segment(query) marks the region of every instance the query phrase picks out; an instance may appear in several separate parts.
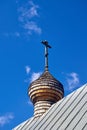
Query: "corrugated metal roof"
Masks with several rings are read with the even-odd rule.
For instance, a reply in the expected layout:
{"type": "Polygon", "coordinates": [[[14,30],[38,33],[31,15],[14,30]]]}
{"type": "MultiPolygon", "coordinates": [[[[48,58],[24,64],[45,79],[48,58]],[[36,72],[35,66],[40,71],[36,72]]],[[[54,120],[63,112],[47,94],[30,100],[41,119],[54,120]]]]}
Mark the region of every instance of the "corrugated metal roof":
{"type": "Polygon", "coordinates": [[[12,130],[87,130],[87,84],[85,84],[85,85],[75,91],[69,95],[65,97],[61,100],[50,107],[50,109],[42,116],[38,119],[33,117],[32,119],[31,117],[31,119],[24,122],[12,130]]]}

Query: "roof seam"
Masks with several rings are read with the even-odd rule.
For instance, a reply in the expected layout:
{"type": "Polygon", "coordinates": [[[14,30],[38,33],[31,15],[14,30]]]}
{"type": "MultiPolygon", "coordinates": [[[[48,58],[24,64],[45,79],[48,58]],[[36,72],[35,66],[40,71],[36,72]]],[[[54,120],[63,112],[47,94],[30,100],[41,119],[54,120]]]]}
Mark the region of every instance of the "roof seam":
{"type": "MultiPolygon", "coordinates": [[[[68,101],[69,101],[74,94],[75,92],[76,94],[76,90],[74,93],[73,92],[71,96],[67,101],[66,103],[65,101],[65,104],[61,107],[63,108],[68,101]]],[[[68,96],[66,97],[62,100],[63,101],[59,103],[58,106],[56,106],[56,109],[60,106],[59,105],[61,105],[64,101],[67,97],[68,99],[68,96]]],[[[49,117],[50,119],[51,114],[50,114],[43,124],[37,129],[40,130],[40,129],[44,123],[48,120],[49,117]]],[[[50,111],[46,114],[48,115],[51,110],[50,108],[50,111]]],[[[58,113],[62,110],[60,108],[60,111],[58,113]]],[[[49,124],[45,127],[46,128],[49,124]]],[[[36,125],[35,129],[37,127],[36,125]]],[[[53,112],[55,111],[53,108],[54,111],[53,112]]],[[[39,123],[38,122],[38,124],[39,124],[39,123]]]]}
{"type": "Polygon", "coordinates": [[[26,122],[21,129],[23,129],[24,127],[28,127],[26,125],[28,125],[33,122],[34,119],[33,117],[32,119],[26,122]],[[28,123],[29,123],[29,124],[28,123]]]}
{"type": "MultiPolygon", "coordinates": [[[[73,120],[79,113],[81,110],[85,105],[85,102],[83,105],[76,114],[71,120],[65,129],[66,130],[66,129],[70,124],[73,120]]],[[[85,114],[85,112],[76,124],[76,126],[84,115],[85,114]]],[[[83,95],[82,99],[84,97],[83,95]]],[[[79,102],[80,102],[80,101],[79,100],[79,102]]],[[[77,105],[78,105],[78,104],[77,103],[77,105]]]]}
{"type": "MultiPolygon", "coordinates": [[[[53,108],[53,106],[48,112],[46,116],[48,115],[53,108]]],[[[51,115],[50,115],[42,125],[46,122],[51,115]]],[[[63,99],[61,103],[60,101],[60,104],[59,103],[57,107],[61,104],[64,100],[63,99]]],[[[38,130],[42,127],[40,126],[38,130]]],[[[42,121],[41,119],[40,123],[42,121]]],[[[35,129],[37,127],[36,125],[35,129]]],[[[38,123],[37,126],[39,123],[38,121],[38,123]]]]}
{"type": "MultiPolygon", "coordinates": [[[[65,109],[65,110],[60,116],[57,120],[59,120],[61,116],[63,116],[64,113],[68,110],[71,105],[77,98],[76,98],[73,100],[74,101],[70,103],[69,107],[65,109]]],[[[83,92],[84,88],[83,87],[82,91],[80,91],[78,95],[77,96],[77,97],[83,92]]],[[[54,125],[52,125],[50,129],[51,130],[52,129],[54,125]]],[[[56,124],[58,122],[56,121],[54,124],[56,124]]],[[[55,115],[57,116],[59,112],[55,115]]],[[[74,94],[75,94],[75,93],[74,92],[74,94]]],[[[70,98],[69,97],[69,99],[70,99],[70,98]]],[[[60,109],[60,111],[61,111],[61,110],[60,109]]],[[[62,121],[62,123],[63,123],[63,122],[62,121]]],[[[60,127],[60,126],[59,125],[59,127],[60,127]]]]}
{"type": "MultiPolygon", "coordinates": [[[[83,98],[84,97],[85,97],[86,94],[84,95],[83,96],[79,101],[75,106],[70,112],[68,115],[68,116],[65,116],[67,117],[63,120],[58,128],[60,128],[61,124],[65,121],[70,114],[77,106],[79,103],[83,98]]],[[[82,107],[80,109],[72,119],[69,123],[69,125],[72,121],[77,115],[80,110],[84,107],[85,103],[84,103],[82,107]]],[[[66,129],[65,128],[65,130],[66,130],[66,129]]]]}
{"type": "MultiPolygon", "coordinates": [[[[84,116],[86,114],[86,110],[85,112],[76,124],[73,129],[74,130],[75,128],[84,116]]],[[[84,105],[85,105],[85,104],[84,103],[84,105]]]]}
{"type": "Polygon", "coordinates": [[[82,129],[83,130],[85,130],[83,129],[87,126],[87,122],[82,129]]]}
{"type": "Polygon", "coordinates": [[[51,106],[48,111],[41,116],[42,117],[37,118],[33,117],[25,121],[13,129],[14,130],[49,130],[47,129],[52,130],[56,129],[58,130],[62,130],[62,129],[66,130],[71,128],[73,130],[79,129],[80,128],[81,130],[85,130],[87,129],[86,112],[87,114],[86,106],[87,108],[86,104],[87,105],[86,99],[87,89],[87,84],[84,85],[79,89],[76,90],[72,93],[65,97],[61,100],[51,106]]]}

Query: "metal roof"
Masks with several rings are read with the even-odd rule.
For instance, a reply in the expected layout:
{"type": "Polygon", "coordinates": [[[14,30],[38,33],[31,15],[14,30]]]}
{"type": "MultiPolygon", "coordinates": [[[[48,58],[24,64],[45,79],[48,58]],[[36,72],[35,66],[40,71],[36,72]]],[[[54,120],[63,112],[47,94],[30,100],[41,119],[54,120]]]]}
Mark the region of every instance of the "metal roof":
{"type": "Polygon", "coordinates": [[[33,117],[30,119],[24,122],[13,129],[14,130],[87,130],[87,84],[83,85],[83,86],[72,93],[65,97],[64,98],[53,105],[52,106],[48,111],[39,118],[35,118],[33,117]]]}

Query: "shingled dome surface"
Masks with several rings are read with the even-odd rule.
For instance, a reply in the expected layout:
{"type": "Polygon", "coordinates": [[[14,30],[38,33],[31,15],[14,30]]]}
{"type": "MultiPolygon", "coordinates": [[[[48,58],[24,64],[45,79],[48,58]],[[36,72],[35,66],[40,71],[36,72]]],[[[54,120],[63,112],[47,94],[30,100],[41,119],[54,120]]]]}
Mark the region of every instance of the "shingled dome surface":
{"type": "Polygon", "coordinates": [[[29,90],[33,87],[41,86],[46,85],[44,86],[49,86],[49,88],[53,88],[57,89],[62,93],[64,93],[63,84],[62,86],[61,82],[54,78],[49,72],[50,71],[45,71],[37,80],[33,81],[30,85],[29,90]]]}
{"type": "Polygon", "coordinates": [[[38,79],[31,83],[30,87],[31,89],[31,86],[41,86],[46,85],[50,87],[50,88],[53,87],[64,93],[63,84],[62,86],[61,82],[54,78],[49,72],[50,71],[45,71],[38,79]]]}
{"type": "MultiPolygon", "coordinates": [[[[64,92],[63,85],[60,83],[62,82],[60,82],[53,77],[49,72],[50,71],[45,71],[38,79],[31,83],[29,88],[29,92],[30,98],[32,94],[30,94],[34,92],[33,91],[37,90],[35,91],[40,90],[38,89],[45,91],[43,90],[48,90],[49,93],[51,90],[54,90],[56,94],[57,90],[63,98],[64,92]]],[[[39,92],[40,94],[40,91],[39,92]]]]}
{"type": "Polygon", "coordinates": [[[32,102],[34,105],[34,116],[37,117],[42,115],[50,108],[52,104],[56,103],[58,101],[63,98],[64,94],[64,92],[63,85],[50,74],[49,71],[44,71],[44,73],[36,80],[31,83],[29,88],[28,93],[32,102]]]}

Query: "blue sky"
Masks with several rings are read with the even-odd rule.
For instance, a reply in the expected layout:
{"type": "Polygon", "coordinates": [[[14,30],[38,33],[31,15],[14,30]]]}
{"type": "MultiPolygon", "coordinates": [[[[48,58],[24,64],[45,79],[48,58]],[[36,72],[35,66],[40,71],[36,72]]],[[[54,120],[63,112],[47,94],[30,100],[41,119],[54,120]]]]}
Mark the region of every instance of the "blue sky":
{"type": "Polygon", "coordinates": [[[0,130],[10,130],[17,125],[22,122],[29,118],[33,115],[33,106],[28,97],[27,92],[30,82],[39,76],[44,70],[44,46],[40,42],[43,40],[47,40],[52,47],[49,51],[49,69],[50,73],[64,85],[65,92],[65,96],[81,86],[86,83],[87,73],[87,1],[85,0],[45,0],[0,0],[0,104],[1,102],[0,109],[0,130]]]}

